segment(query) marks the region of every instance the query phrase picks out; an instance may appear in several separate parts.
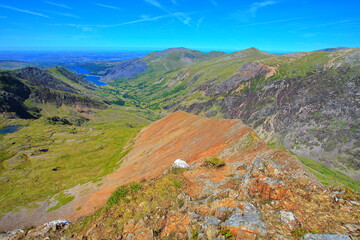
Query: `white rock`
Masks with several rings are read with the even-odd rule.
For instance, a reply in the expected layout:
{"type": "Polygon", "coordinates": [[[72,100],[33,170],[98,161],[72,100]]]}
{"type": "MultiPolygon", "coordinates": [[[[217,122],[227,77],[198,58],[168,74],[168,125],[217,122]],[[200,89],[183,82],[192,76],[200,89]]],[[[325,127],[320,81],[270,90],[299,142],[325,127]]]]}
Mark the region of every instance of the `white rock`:
{"type": "Polygon", "coordinates": [[[172,168],[187,168],[191,167],[187,164],[187,162],[180,159],[176,159],[178,160],[175,160],[172,166],[172,168]]]}
{"type": "Polygon", "coordinates": [[[293,213],[291,212],[284,211],[280,211],[280,217],[283,224],[286,224],[290,226],[296,223],[296,219],[293,213]]]}
{"type": "Polygon", "coordinates": [[[56,226],[58,224],[68,225],[71,224],[70,222],[65,219],[59,219],[61,220],[57,220],[50,222],[46,223],[43,225],[50,226],[56,226]]]}
{"type": "Polygon", "coordinates": [[[20,229],[16,229],[8,232],[6,233],[10,235],[15,235],[19,234],[24,233],[24,230],[20,229]]]}

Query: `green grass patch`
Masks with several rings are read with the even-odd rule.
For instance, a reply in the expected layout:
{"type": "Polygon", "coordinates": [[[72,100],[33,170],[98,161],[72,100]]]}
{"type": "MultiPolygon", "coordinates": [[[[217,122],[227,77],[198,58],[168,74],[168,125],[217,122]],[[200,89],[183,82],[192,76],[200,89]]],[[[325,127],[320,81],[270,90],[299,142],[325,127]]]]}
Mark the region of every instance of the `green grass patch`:
{"type": "Polygon", "coordinates": [[[298,228],[291,233],[292,235],[293,236],[297,239],[299,239],[303,237],[307,232],[307,230],[303,228],[298,228]]]}
{"type": "Polygon", "coordinates": [[[232,234],[230,230],[226,228],[221,228],[220,230],[220,234],[224,237],[226,238],[224,239],[230,239],[232,238],[232,234]]]}
{"type": "Polygon", "coordinates": [[[354,190],[359,191],[360,191],[360,182],[353,179],[349,177],[344,174],[332,169],[331,169],[320,163],[308,158],[300,156],[292,152],[290,152],[294,155],[304,164],[309,171],[313,173],[320,182],[325,185],[336,186],[347,186],[354,190]]]}
{"type": "Polygon", "coordinates": [[[74,199],[74,196],[68,195],[67,195],[64,193],[60,193],[56,198],[57,204],[54,206],[48,209],[46,212],[50,212],[55,210],[66,204],[70,202],[74,199]]]}
{"type": "Polygon", "coordinates": [[[209,164],[211,164],[209,165],[217,168],[221,167],[225,165],[225,161],[222,159],[215,157],[210,157],[206,159],[205,158],[205,162],[209,164]]]}

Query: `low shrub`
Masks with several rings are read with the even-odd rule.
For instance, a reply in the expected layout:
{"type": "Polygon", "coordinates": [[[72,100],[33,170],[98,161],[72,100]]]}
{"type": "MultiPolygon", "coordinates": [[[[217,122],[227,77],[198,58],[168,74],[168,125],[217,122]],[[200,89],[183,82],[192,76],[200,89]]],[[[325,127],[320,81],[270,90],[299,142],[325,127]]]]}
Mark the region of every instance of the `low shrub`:
{"type": "Polygon", "coordinates": [[[299,228],[295,230],[292,232],[292,235],[296,238],[300,238],[304,236],[307,232],[307,230],[303,228],[299,228]]]}
{"type": "Polygon", "coordinates": [[[230,239],[232,236],[232,234],[230,230],[226,228],[221,228],[220,230],[220,234],[226,238],[224,239],[230,239]]]}
{"type": "Polygon", "coordinates": [[[205,161],[207,164],[208,165],[215,167],[221,167],[225,165],[225,161],[222,159],[216,158],[218,157],[212,157],[205,159],[205,161]]]}

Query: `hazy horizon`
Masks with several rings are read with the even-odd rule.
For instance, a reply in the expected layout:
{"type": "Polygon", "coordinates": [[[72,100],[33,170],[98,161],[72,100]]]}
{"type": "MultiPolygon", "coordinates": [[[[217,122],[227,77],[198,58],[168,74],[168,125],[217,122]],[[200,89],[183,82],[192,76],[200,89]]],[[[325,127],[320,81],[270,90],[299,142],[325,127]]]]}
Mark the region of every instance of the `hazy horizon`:
{"type": "Polygon", "coordinates": [[[251,47],[274,53],[299,52],[342,46],[353,48],[360,46],[360,20],[358,16],[359,2],[345,0],[340,4],[334,0],[327,1],[263,0],[229,1],[207,0],[192,1],[188,0],[136,0],[131,2],[123,3],[113,0],[76,1],[64,0],[43,0],[29,1],[21,0],[14,2],[0,0],[0,25],[2,32],[0,43],[0,51],[9,50],[43,50],[48,51],[55,49],[62,51],[81,49],[97,51],[103,49],[112,51],[117,50],[160,50],[172,47],[184,47],[197,50],[215,50],[228,52],[237,51],[251,47]]]}

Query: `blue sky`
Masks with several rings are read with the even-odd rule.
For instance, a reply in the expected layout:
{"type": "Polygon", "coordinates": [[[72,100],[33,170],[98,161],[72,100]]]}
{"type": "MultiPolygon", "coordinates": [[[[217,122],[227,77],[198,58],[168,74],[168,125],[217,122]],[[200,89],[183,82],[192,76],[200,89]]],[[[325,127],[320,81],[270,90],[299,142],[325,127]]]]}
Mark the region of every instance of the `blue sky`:
{"type": "Polygon", "coordinates": [[[201,50],[238,50],[253,47],[268,51],[279,52],[309,51],[324,48],[340,46],[353,47],[360,47],[360,1],[309,0],[208,0],[73,0],[0,0],[0,26],[1,30],[0,45],[0,50],[45,50],[52,49],[65,50],[108,50],[123,49],[154,50],[172,47],[184,47],[201,50]]]}

